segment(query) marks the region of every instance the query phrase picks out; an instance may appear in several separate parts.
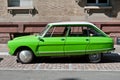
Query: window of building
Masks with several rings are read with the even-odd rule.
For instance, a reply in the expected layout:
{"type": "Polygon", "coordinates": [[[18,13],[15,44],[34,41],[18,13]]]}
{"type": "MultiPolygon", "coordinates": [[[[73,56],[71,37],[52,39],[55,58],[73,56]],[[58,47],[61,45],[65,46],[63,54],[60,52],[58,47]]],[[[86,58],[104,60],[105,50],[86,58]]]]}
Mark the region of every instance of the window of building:
{"type": "Polygon", "coordinates": [[[8,0],[8,7],[15,7],[18,6],[16,7],[20,6],[20,0],[8,0]]]}
{"type": "Polygon", "coordinates": [[[33,1],[31,0],[8,0],[8,12],[12,14],[17,14],[21,13],[21,12],[26,14],[27,13],[31,13],[31,15],[34,8],[33,5],[33,1]]]}
{"type": "Polygon", "coordinates": [[[120,37],[118,37],[117,40],[117,44],[120,45],[120,37]]]}
{"type": "Polygon", "coordinates": [[[87,0],[87,5],[91,5],[91,6],[95,5],[100,6],[108,6],[109,4],[109,0],[87,0]]]}
{"type": "Polygon", "coordinates": [[[33,6],[32,0],[8,0],[8,7],[29,7],[33,6]]]}
{"type": "Polygon", "coordinates": [[[96,0],[87,0],[88,5],[90,3],[91,4],[92,3],[96,3],[96,0]]]}

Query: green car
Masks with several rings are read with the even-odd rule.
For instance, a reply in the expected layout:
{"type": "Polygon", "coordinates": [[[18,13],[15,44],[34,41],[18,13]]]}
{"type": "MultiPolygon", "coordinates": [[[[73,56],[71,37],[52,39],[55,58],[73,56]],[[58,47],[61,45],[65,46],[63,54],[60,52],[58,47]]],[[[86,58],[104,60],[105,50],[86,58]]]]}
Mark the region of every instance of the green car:
{"type": "Polygon", "coordinates": [[[54,57],[61,56],[74,56],[87,55],[90,62],[94,62],[95,63],[100,61],[103,53],[106,53],[112,51],[114,48],[114,43],[112,39],[101,30],[94,25],[94,24],[87,22],[58,22],[56,23],[49,23],[45,28],[41,34],[35,35],[26,36],[14,38],[13,40],[9,41],[8,40],[9,53],[10,55],[14,55],[17,56],[17,60],[22,63],[28,63],[32,62],[35,58],[36,57],[50,56],[51,57],[56,56],[54,57]]]}

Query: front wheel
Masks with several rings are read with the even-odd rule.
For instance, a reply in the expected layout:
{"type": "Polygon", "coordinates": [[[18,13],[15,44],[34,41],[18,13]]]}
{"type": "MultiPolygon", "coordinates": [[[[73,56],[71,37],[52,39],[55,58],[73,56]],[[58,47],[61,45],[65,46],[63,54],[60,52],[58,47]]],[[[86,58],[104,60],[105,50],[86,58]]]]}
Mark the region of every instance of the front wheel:
{"type": "Polygon", "coordinates": [[[19,51],[17,55],[18,61],[24,64],[25,64],[29,63],[33,61],[34,56],[32,52],[33,51],[27,50],[23,50],[19,51]]]}
{"type": "Polygon", "coordinates": [[[100,53],[98,54],[89,54],[88,56],[89,62],[96,63],[97,63],[101,61],[101,54],[100,53]]]}

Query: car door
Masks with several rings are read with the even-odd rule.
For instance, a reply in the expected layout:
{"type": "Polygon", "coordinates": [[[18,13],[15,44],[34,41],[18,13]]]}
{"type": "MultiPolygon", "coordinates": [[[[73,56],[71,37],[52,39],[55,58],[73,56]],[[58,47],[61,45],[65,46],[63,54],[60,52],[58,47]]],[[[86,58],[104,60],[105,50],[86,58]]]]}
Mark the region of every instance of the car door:
{"type": "Polygon", "coordinates": [[[63,56],[64,54],[64,47],[66,35],[65,31],[65,27],[53,26],[55,27],[52,27],[48,30],[46,34],[43,38],[43,40],[39,42],[39,49],[38,50],[41,56],[63,56]]]}
{"type": "Polygon", "coordinates": [[[87,32],[87,27],[79,26],[75,26],[71,27],[71,29],[69,31],[69,33],[66,39],[65,45],[64,50],[65,48],[65,55],[80,55],[85,54],[87,46],[88,46],[90,41],[89,42],[88,30],[87,32]]]}
{"type": "Polygon", "coordinates": [[[87,48],[87,52],[86,50],[87,54],[94,53],[100,53],[106,50],[112,49],[111,48],[112,43],[111,45],[112,40],[113,39],[111,39],[104,34],[103,32],[96,28],[93,27],[89,28],[90,42],[88,47],[87,48]]]}

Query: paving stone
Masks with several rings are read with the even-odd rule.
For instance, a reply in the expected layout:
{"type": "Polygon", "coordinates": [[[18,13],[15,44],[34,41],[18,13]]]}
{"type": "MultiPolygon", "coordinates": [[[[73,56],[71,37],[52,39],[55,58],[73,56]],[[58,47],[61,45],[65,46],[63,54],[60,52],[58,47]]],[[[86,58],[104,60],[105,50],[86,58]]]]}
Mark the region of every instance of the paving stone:
{"type": "MultiPolygon", "coordinates": [[[[39,59],[35,62],[30,64],[24,64],[18,63],[16,62],[16,58],[15,56],[5,55],[0,55],[0,70],[72,70],[87,71],[120,71],[120,47],[119,45],[115,45],[116,51],[113,53],[104,54],[104,56],[101,62],[99,63],[91,63],[87,62],[87,59],[83,57],[71,57],[55,58],[47,58],[39,59]]],[[[0,47],[1,50],[4,51],[8,51],[7,45],[5,44],[1,44],[0,47]]],[[[0,54],[2,54],[1,51],[0,54]]]]}
{"type": "Polygon", "coordinates": [[[75,70],[80,71],[120,71],[120,56],[116,56],[113,54],[105,54],[103,58],[102,62],[98,63],[91,63],[87,62],[87,60],[83,58],[73,57],[75,58],[45,58],[42,60],[40,59],[34,63],[28,64],[24,64],[18,63],[16,62],[16,58],[15,56],[5,55],[0,55],[0,70],[71,70],[75,71],[73,70],[77,71],[75,70]],[[78,63],[78,59],[80,60],[78,63]],[[63,62],[60,61],[63,60],[63,62]]]}

